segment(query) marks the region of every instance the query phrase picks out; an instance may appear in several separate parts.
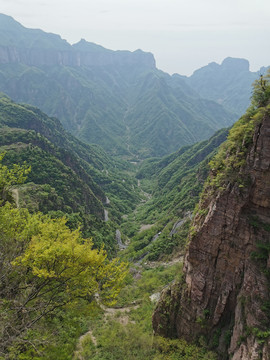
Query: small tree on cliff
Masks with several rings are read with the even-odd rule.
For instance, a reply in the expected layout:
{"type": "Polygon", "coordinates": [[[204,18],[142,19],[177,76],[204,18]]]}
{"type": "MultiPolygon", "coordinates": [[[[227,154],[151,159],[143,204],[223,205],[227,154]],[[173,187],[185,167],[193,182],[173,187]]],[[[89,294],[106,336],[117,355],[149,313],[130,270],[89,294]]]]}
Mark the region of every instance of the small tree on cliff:
{"type": "Polygon", "coordinates": [[[266,76],[260,75],[260,78],[253,83],[253,89],[252,104],[256,107],[262,107],[266,106],[269,102],[270,94],[270,68],[265,75],[266,76]]]}

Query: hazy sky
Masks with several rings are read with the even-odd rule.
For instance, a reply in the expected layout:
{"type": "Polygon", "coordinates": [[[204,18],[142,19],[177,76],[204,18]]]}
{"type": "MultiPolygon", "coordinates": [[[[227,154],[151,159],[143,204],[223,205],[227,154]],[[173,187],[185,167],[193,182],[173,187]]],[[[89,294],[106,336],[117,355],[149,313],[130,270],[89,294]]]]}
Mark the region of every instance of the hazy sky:
{"type": "Polygon", "coordinates": [[[153,53],[156,59],[157,67],[169,73],[191,74],[194,70],[213,61],[220,63],[226,56],[245,58],[249,60],[253,71],[258,70],[262,66],[270,66],[270,0],[264,0],[98,0],[0,0],[0,12],[5,14],[10,15],[26,27],[33,28],[39,28],[45,31],[56,33],[71,43],[77,42],[82,38],[114,50],[123,49],[132,51],[139,48],[153,53]]]}

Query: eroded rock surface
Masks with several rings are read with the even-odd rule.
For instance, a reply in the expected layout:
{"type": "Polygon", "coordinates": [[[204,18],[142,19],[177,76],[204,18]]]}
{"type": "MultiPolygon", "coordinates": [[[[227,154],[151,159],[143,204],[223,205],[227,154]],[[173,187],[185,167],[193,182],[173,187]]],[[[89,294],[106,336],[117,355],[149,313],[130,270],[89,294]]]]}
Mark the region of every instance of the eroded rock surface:
{"type": "Polygon", "coordinates": [[[196,232],[191,240],[184,264],[184,278],[182,284],[175,284],[163,293],[153,316],[153,325],[155,332],[163,336],[178,337],[183,337],[189,340],[198,340],[201,336],[210,348],[218,349],[221,359],[245,360],[257,359],[270,360],[270,344],[269,337],[270,333],[269,312],[270,303],[268,274],[270,269],[269,251],[260,249],[260,245],[269,249],[270,225],[270,116],[266,113],[261,124],[256,127],[251,148],[248,153],[246,164],[244,170],[248,180],[248,185],[240,188],[238,183],[229,184],[226,190],[209,197],[206,201],[205,207],[208,212],[203,221],[195,218],[194,224],[196,232]]]}

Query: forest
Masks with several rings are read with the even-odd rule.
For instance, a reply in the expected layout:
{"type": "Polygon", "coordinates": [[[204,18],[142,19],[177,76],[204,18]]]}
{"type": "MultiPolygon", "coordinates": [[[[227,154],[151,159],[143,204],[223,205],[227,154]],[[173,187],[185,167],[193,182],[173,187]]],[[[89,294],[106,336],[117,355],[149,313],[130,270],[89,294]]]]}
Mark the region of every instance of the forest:
{"type": "Polygon", "coordinates": [[[212,63],[188,77],[167,74],[156,68],[154,55],[140,51],[115,51],[84,41],[71,45],[56,35],[25,28],[11,18],[0,14],[0,55],[0,158],[0,360],[162,360],[246,360],[269,359],[270,347],[269,249],[270,207],[270,70],[250,72],[247,60],[228,58],[219,65],[212,63]]]}

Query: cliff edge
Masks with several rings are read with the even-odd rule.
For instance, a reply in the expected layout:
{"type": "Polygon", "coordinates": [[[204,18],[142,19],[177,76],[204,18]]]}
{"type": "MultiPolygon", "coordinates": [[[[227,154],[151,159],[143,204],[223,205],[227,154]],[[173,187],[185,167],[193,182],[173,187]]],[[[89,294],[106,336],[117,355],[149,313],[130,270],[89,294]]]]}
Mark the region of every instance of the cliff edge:
{"type": "Polygon", "coordinates": [[[190,233],[190,242],[184,263],[184,276],[181,284],[174,284],[164,291],[153,315],[153,325],[155,333],[169,337],[183,337],[190,341],[198,341],[217,351],[221,359],[245,360],[270,359],[270,244],[270,88],[268,76],[257,81],[253,98],[253,106],[233,127],[227,140],[211,163],[212,170],[200,201],[190,233]]]}

